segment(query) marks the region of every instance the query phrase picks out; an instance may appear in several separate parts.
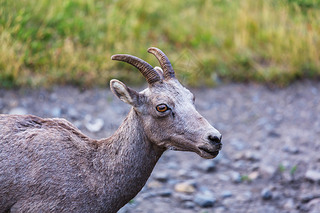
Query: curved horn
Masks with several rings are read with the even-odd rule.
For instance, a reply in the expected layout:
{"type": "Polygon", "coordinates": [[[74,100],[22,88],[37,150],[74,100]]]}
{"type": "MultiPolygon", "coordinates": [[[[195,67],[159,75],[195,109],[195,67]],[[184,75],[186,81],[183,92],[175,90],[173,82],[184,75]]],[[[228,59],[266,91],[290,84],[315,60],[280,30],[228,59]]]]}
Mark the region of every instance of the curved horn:
{"type": "Polygon", "coordinates": [[[165,54],[159,49],[154,47],[150,47],[149,49],[148,47],[148,52],[154,55],[158,60],[162,69],[163,69],[164,74],[164,78],[166,79],[175,78],[175,73],[169,60],[165,54]]]}
{"type": "Polygon", "coordinates": [[[116,54],[118,55],[114,55],[110,58],[113,60],[123,61],[132,65],[138,69],[143,75],[146,79],[149,84],[152,84],[156,82],[161,80],[161,78],[158,73],[154,69],[152,66],[143,60],[137,57],[131,55],[123,54],[116,54]]]}

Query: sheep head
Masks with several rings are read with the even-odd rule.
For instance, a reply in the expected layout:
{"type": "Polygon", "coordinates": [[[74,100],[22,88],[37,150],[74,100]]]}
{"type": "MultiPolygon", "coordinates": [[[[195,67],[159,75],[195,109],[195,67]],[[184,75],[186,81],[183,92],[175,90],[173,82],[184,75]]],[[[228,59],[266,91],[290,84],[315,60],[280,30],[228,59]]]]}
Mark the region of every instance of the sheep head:
{"type": "Polygon", "coordinates": [[[123,101],[133,106],[133,108],[142,124],[145,134],[149,141],[161,148],[166,149],[195,152],[204,158],[213,158],[217,156],[222,147],[221,140],[221,134],[213,127],[209,123],[204,117],[199,114],[195,107],[195,99],[193,94],[187,89],[179,83],[175,76],[175,73],[170,62],[165,54],[157,48],[152,47],[147,50],[158,59],[161,67],[153,67],[149,64],[141,59],[134,56],[123,54],[112,55],[112,60],[124,61],[136,67],[143,75],[149,84],[148,89],[138,92],[128,87],[123,83],[117,80],[111,80],[110,85],[111,89],[115,95],[123,101]]]}

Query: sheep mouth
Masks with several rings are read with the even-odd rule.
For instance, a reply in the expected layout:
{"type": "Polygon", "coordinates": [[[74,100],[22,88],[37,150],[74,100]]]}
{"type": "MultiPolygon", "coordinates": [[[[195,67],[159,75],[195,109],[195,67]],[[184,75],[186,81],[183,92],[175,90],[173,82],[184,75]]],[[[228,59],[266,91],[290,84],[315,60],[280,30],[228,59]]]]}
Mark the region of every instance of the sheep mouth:
{"type": "Polygon", "coordinates": [[[221,146],[219,149],[215,149],[214,151],[209,149],[205,147],[199,147],[199,148],[203,153],[204,151],[204,153],[203,157],[208,158],[214,158],[218,155],[220,150],[221,150],[221,146]],[[209,155],[209,156],[206,155],[210,154],[209,155]]]}

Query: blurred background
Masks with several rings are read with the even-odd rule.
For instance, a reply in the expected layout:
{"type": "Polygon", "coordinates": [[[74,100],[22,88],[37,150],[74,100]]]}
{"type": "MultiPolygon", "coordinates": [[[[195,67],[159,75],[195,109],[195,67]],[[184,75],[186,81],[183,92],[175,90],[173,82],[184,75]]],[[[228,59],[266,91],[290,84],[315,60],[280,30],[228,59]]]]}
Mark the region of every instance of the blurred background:
{"type": "Polygon", "coordinates": [[[158,64],[154,57],[146,52],[148,47],[155,46],[163,50],[168,56],[181,80],[191,86],[214,85],[222,81],[261,82],[284,86],[297,79],[306,78],[320,78],[320,54],[318,50],[320,46],[320,2],[316,0],[191,0],[154,1],[134,0],[22,0],[16,1],[0,0],[0,87],[29,86],[33,87],[42,86],[49,87],[55,84],[69,84],[83,86],[104,86],[109,79],[116,78],[135,84],[144,82],[143,78],[135,74],[127,64],[110,61],[110,56],[119,53],[126,53],[138,56],[154,66],[158,64]]]}
{"type": "Polygon", "coordinates": [[[307,212],[320,213],[320,53],[320,0],[184,0],[158,1],[136,0],[0,0],[0,114],[32,114],[43,117],[62,117],[70,121],[83,132],[94,138],[108,137],[118,128],[127,114],[130,107],[116,98],[106,87],[110,79],[116,78],[139,90],[146,81],[135,68],[127,64],[110,60],[111,55],[121,53],[134,55],[158,67],[158,62],[153,55],[147,53],[148,47],[154,46],[163,50],[171,61],[178,79],[196,95],[196,108],[223,136],[223,147],[218,157],[212,160],[205,160],[193,153],[167,151],[161,158],[143,190],[119,212],[134,213],[140,212],[151,213],[163,212],[186,213],[200,212],[205,213],[243,212],[262,213],[286,212],[293,213],[307,212]]]}

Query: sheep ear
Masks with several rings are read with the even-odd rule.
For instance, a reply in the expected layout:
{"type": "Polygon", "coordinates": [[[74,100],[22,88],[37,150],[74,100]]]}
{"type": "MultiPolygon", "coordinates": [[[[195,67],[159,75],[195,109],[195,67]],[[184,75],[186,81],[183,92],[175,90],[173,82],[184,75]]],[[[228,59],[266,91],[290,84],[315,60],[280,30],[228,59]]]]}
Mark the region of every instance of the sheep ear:
{"type": "Polygon", "coordinates": [[[114,79],[110,81],[110,87],[112,91],[118,98],[124,102],[136,107],[140,105],[140,97],[139,93],[132,89],[126,86],[125,84],[118,80],[117,80],[114,79]]]}

